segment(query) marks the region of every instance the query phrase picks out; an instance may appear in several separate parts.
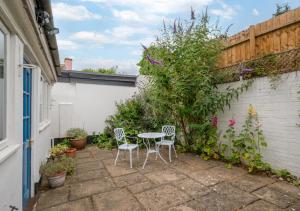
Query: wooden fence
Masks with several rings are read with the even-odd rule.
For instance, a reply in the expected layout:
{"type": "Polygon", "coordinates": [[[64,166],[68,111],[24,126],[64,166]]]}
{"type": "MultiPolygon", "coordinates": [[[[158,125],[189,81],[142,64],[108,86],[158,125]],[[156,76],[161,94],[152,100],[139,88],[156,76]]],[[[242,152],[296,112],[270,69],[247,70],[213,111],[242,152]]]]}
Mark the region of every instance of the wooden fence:
{"type": "Polygon", "coordinates": [[[282,53],[293,49],[300,48],[300,7],[295,9],[278,16],[272,18],[268,20],[258,24],[250,26],[247,30],[242,31],[228,38],[225,42],[225,47],[222,53],[221,58],[219,64],[220,69],[228,67],[244,62],[251,60],[257,59],[265,55],[273,53],[282,53]]]}

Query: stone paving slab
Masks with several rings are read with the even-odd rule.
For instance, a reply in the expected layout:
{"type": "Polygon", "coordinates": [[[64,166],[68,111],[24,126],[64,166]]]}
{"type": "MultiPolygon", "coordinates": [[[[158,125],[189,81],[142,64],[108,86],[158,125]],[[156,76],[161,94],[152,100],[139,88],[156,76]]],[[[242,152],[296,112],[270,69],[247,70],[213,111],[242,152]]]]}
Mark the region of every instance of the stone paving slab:
{"type": "Polygon", "coordinates": [[[68,201],[69,193],[69,189],[66,187],[61,187],[59,188],[53,189],[42,193],[40,194],[39,201],[41,203],[38,203],[37,210],[42,210],[45,208],[51,207],[56,205],[64,203],[68,201]]]}
{"type": "Polygon", "coordinates": [[[79,200],[66,203],[56,206],[43,210],[45,211],[92,211],[94,210],[90,198],[84,198],[79,200]]]}
{"type": "Polygon", "coordinates": [[[150,173],[145,174],[145,176],[151,180],[154,184],[163,184],[173,182],[186,178],[186,176],[185,175],[181,173],[176,171],[177,170],[172,169],[168,168],[170,169],[166,169],[163,171],[163,175],[161,171],[157,171],[150,173]]]}
{"type": "Polygon", "coordinates": [[[244,175],[236,179],[237,180],[230,181],[230,184],[244,191],[248,192],[252,192],[258,189],[267,185],[275,182],[275,180],[274,180],[269,177],[265,176],[252,175],[246,174],[248,175],[244,175]]]}
{"type": "Polygon", "coordinates": [[[101,211],[108,211],[108,210],[112,211],[116,211],[120,210],[125,211],[137,211],[144,210],[144,209],[133,196],[128,190],[124,189],[119,189],[113,191],[100,194],[96,195],[93,196],[93,200],[96,210],[101,211]]]}
{"type": "Polygon", "coordinates": [[[246,207],[247,208],[242,209],[242,211],[283,211],[283,209],[281,209],[272,204],[262,200],[259,200],[255,202],[246,207]]]}
{"type": "Polygon", "coordinates": [[[127,186],[141,183],[146,182],[149,180],[143,175],[139,173],[131,173],[133,174],[129,174],[122,176],[113,178],[113,180],[117,187],[123,187],[127,186]]]}
{"type": "Polygon", "coordinates": [[[135,195],[136,197],[144,207],[148,210],[161,210],[165,208],[178,205],[184,202],[189,200],[190,198],[187,194],[170,185],[165,185],[140,193],[135,195]]]}
{"type": "Polygon", "coordinates": [[[292,197],[277,190],[269,187],[264,187],[252,193],[255,195],[260,198],[278,206],[281,208],[286,208],[293,204],[297,201],[296,198],[292,197]]]}
{"type": "MultiPolygon", "coordinates": [[[[278,181],[264,176],[250,175],[242,168],[234,167],[228,170],[222,162],[213,160],[207,161],[202,160],[199,156],[191,154],[179,154],[178,158],[174,158],[171,163],[166,164],[159,159],[155,161],[155,156],[150,157],[145,169],[141,169],[146,155],[142,149],[140,160],[134,160],[134,167],[130,169],[128,156],[119,160],[116,167],[113,162],[117,151],[100,150],[96,147],[87,147],[86,149],[78,152],[76,160],[76,174],[71,177],[68,177],[64,187],[41,192],[37,205],[36,210],[60,211],[103,210],[162,210],[185,211],[197,210],[202,211],[225,211],[238,210],[255,211],[276,210],[295,211],[300,210],[300,189],[284,182],[278,181]]],[[[167,151],[162,151],[163,156],[167,158],[167,151]]]]}
{"type": "Polygon", "coordinates": [[[98,193],[106,192],[111,190],[114,189],[115,185],[113,183],[112,179],[107,177],[105,178],[94,180],[88,180],[88,181],[72,185],[70,189],[70,200],[74,200],[88,196],[98,193]]]}

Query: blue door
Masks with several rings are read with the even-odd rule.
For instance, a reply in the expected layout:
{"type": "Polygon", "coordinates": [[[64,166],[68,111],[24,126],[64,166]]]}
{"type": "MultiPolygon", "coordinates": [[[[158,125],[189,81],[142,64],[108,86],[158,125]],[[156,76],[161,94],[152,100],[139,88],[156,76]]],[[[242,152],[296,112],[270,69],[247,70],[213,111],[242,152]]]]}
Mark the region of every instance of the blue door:
{"type": "Polygon", "coordinates": [[[32,70],[28,68],[24,68],[23,71],[23,188],[23,208],[26,208],[28,204],[30,198],[31,180],[31,148],[30,144],[31,134],[31,96],[32,90],[31,92],[32,82],[32,70]]]}

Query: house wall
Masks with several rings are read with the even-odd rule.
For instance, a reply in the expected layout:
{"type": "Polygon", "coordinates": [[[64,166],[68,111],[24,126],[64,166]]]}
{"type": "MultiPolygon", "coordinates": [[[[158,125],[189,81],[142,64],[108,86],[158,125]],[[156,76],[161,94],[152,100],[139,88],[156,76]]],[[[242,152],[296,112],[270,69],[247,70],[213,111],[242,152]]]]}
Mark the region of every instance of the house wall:
{"type": "MultiPolygon", "coordinates": [[[[25,1],[12,0],[10,1],[0,1],[0,27],[4,27],[7,32],[7,49],[6,53],[7,57],[6,76],[6,139],[0,142],[0,210],[10,210],[9,206],[15,206],[19,210],[23,210],[22,203],[22,179],[23,157],[23,66],[22,68],[24,56],[28,59],[30,64],[36,65],[32,70],[33,74],[32,86],[32,138],[33,142],[32,146],[31,175],[31,196],[34,196],[34,183],[39,181],[40,176],[39,171],[40,163],[46,160],[51,141],[51,123],[50,119],[42,124],[38,121],[39,117],[39,85],[41,75],[45,76],[49,84],[56,79],[51,66],[51,61],[48,60],[49,52],[47,48],[47,43],[43,34],[36,34],[25,8],[23,4],[25,1]],[[47,56],[42,52],[44,49],[47,53],[47,56]],[[37,41],[41,39],[41,44],[37,41]]],[[[29,0],[25,2],[35,2],[29,0]]]]}
{"type": "Polygon", "coordinates": [[[102,132],[105,127],[105,121],[108,116],[114,114],[116,110],[115,104],[131,97],[137,92],[137,88],[133,87],[113,85],[90,84],[84,83],[56,83],[52,90],[52,119],[53,137],[66,137],[66,132],[69,128],[74,127],[84,128],[89,134],[102,132]]]}
{"type": "MultiPolygon", "coordinates": [[[[299,72],[293,72],[282,75],[282,81],[279,85],[276,90],[270,88],[269,78],[257,78],[251,87],[246,91],[240,95],[238,100],[234,100],[230,109],[226,108],[223,113],[219,114],[219,127],[223,134],[226,130],[229,119],[233,118],[237,121],[236,125],[239,131],[242,124],[243,126],[247,113],[247,109],[250,103],[256,108],[268,146],[263,151],[264,160],[269,163],[275,168],[288,170],[295,175],[300,176],[300,129],[297,125],[300,121],[299,115],[300,111],[300,95],[296,92],[300,91],[300,79],[299,72]]],[[[236,82],[232,83],[224,84],[219,88],[225,89],[229,84],[232,87],[238,87],[242,82],[236,82]]]]}

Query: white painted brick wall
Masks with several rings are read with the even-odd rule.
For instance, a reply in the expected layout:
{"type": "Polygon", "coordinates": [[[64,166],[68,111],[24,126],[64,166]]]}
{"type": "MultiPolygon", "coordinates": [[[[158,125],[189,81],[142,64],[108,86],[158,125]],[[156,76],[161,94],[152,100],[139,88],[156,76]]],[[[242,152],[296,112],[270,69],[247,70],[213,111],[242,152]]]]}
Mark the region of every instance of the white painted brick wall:
{"type": "MultiPolygon", "coordinates": [[[[250,103],[256,108],[268,146],[263,152],[264,160],[269,163],[275,168],[288,170],[295,175],[300,176],[300,128],[295,124],[300,123],[299,113],[300,109],[300,94],[296,93],[300,90],[300,71],[282,75],[282,81],[279,85],[276,90],[270,88],[269,78],[258,78],[249,89],[240,95],[238,100],[233,101],[230,109],[226,108],[223,113],[219,113],[219,128],[223,135],[226,130],[229,119],[234,118],[237,122],[236,126],[238,131],[239,131],[245,120],[247,113],[247,109],[250,103]]],[[[221,85],[221,88],[225,88],[228,86],[235,87],[239,86],[242,82],[235,82],[221,85]]]]}

